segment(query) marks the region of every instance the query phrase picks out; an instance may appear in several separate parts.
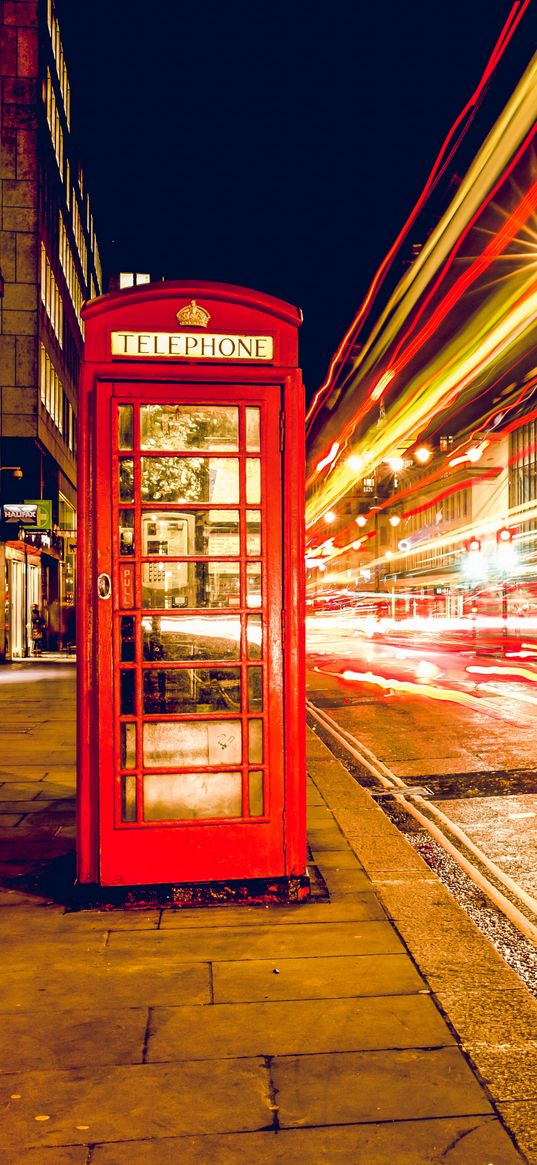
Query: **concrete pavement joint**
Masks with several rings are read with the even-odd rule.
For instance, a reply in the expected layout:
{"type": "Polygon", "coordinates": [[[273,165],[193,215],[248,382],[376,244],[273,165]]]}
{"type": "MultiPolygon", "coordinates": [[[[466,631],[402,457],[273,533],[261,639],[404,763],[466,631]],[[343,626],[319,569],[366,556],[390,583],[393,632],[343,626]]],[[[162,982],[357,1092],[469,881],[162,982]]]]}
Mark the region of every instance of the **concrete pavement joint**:
{"type": "Polygon", "coordinates": [[[272,1064],[275,1057],[268,1055],[264,1057],[265,1066],[267,1070],[269,1087],[268,1091],[269,1101],[269,1107],[272,1113],[272,1123],[274,1133],[278,1133],[280,1129],[279,1114],[279,1106],[277,1102],[277,1097],[279,1092],[272,1075],[272,1064]]]}
{"type": "Polygon", "coordinates": [[[153,1007],[148,1007],[148,1013],[144,1037],[141,1060],[142,1065],[147,1063],[147,1058],[149,1043],[152,1033],[152,1029],[153,1007]]]}

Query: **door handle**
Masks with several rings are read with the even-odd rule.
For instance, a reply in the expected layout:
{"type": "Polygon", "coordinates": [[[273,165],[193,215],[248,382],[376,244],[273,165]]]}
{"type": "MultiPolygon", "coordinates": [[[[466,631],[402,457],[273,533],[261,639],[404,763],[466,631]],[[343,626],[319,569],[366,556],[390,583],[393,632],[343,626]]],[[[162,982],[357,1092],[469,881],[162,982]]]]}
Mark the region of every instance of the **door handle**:
{"type": "Polygon", "coordinates": [[[110,576],[106,573],[102,573],[98,575],[97,583],[98,595],[100,599],[106,600],[110,598],[112,589],[110,576]]]}

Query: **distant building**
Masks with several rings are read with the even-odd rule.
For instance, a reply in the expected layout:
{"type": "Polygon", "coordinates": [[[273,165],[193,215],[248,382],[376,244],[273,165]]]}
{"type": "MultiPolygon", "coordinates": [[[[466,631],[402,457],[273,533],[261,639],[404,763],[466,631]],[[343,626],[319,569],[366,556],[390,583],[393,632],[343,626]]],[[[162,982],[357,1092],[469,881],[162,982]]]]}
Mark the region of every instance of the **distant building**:
{"type": "Polygon", "coordinates": [[[45,617],[44,650],[65,649],[74,639],[74,588],[76,569],[76,409],[78,377],[83,344],[82,302],[102,292],[102,275],[90,201],[71,130],[69,79],[53,0],[25,0],[0,6],[1,152],[0,187],[2,297],[0,301],[0,505],[42,501],[39,511],[28,511],[24,523],[17,518],[19,511],[1,509],[0,520],[0,660],[31,655],[31,609],[36,603],[45,617]]]}

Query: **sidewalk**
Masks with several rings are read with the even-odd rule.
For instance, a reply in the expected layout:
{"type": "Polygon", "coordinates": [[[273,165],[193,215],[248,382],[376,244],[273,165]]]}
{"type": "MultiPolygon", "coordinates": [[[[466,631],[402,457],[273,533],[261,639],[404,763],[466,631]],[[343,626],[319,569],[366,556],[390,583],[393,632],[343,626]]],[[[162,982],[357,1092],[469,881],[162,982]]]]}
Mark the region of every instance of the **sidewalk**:
{"type": "Polygon", "coordinates": [[[0,1140],[0,1158],[5,1165],[265,1165],[514,1165],[537,1160],[537,1003],[398,832],[313,733],[309,733],[308,832],[312,858],[331,895],[304,905],[63,913],[74,866],[74,666],[36,663],[0,669],[0,799],[2,854],[0,889],[3,971],[0,1077],[5,1113],[0,1140]],[[513,1134],[526,1155],[514,1148],[513,1134]]]}

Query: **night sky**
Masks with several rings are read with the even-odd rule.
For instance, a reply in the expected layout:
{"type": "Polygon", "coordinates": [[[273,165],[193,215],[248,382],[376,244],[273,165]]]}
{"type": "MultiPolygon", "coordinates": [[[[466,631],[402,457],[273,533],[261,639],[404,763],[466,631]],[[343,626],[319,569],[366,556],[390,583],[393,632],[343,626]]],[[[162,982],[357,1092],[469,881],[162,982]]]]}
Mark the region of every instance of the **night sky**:
{"type": "MultiPolygon", "coordinates": [[[[93,0],[86,4],[56,0],[72,88],[72,124],[77,130],[105,273],[123,270],[150,272],[153,278],[206,279],[251,286],[302,307],[301,360],[309,396],[315,391],[380,262],[416,200],[448,130],[475,87],[512,5],[512,0],[420,0],[314,4],[305,0],[272,0],[139,3],[122,0],[93,0]]],[[[515,86],[534,49],[530,19],[535,17],[535,0],[487,98],[490,124],[515,86]]]]}

